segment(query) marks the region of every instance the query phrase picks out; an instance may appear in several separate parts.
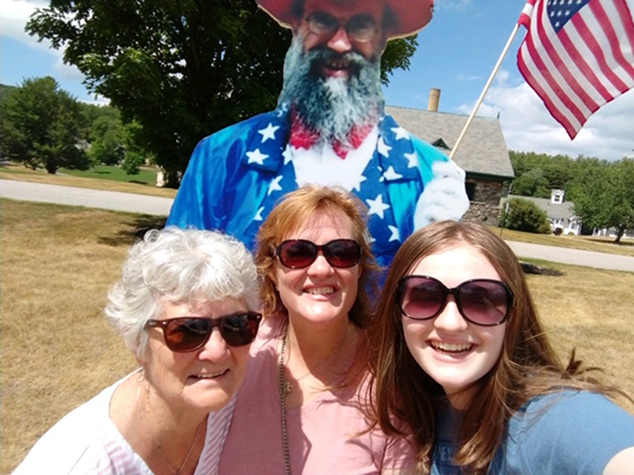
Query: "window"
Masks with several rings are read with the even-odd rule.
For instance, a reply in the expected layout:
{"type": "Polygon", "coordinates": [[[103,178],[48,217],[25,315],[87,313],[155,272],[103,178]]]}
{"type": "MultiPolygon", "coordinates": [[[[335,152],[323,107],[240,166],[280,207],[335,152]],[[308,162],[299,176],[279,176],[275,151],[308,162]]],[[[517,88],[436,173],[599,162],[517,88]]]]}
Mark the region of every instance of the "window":
{"type": "Polygon", "coordinates": [[[552,192],[551,201],[554,204],[562,204],[563,202],[564,195],[563,191],[559,190],[555,190],[552,192]]]}
{"type": "Polygon", "coordinates": [[[470,182],[466,182],[465,185],[466,191],[469,201],[474,201],[475,199],[476,187],[476,183],[470,182]]]}

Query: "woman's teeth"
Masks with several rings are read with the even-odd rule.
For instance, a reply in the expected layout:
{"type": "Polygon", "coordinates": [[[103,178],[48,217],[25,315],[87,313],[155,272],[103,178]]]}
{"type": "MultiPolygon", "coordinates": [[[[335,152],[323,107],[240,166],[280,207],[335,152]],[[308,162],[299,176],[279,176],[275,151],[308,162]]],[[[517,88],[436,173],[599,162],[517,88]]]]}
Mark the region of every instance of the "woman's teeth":
{"type": "Polygon", "coordinates": [[[191,376],[197,379],[213,379],[217,377],[221,376],[225,374],[230,370],[226,369],[222,371],[217,373],[211,374],[197,375],[191,376]]]}
{"type": "Polygon", "coordinates": [[[472,344],[453,344],[433,341],[429,344],[436,350],[452,353],[459,353],[469,351],[475,346],[472,344]]]}
{"type": "Polygon", "coordinates": [[[307,290],[307,294],[308,293],[315,295],[329,295],[333,293],[334,289],[331,287],[326,287],[322,288],[312,288],[307,290]]]}

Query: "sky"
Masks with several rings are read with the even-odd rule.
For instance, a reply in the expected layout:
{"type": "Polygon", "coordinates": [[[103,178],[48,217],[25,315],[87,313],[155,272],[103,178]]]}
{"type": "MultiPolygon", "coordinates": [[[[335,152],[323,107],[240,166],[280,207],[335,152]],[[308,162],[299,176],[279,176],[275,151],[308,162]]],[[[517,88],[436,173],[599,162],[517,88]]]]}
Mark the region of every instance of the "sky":
{"type": "MultiPolygon", "coordinates": [[[[427,109],[430,90],[435,87],[441,90],[439,111],[449,113],[470,114],[511,34],[526,0],[436,0],[433,20],[418,35],[419,47],[412,58],[409,70],[398,70],[390,78],[390,84],[384,89],[386,104],[394,106],[427,109]]],[[[562,126],[552,118],[539,98],[521,77],[516,62],[516,55],[525,33],[521,27],[477,114],[484,117],[499,117],[507,146],[510,150],[567,155],[575,158],[581,155],[611,160],[634,156],[634,89],[623,94],[591,116],[574,140],[570,140],[562,126]]],[[[0,84],[19,86],[24,79],[49,75],[55,78],[63,89],[84,102],[106,104],[108,99],[90,94],[82,84],[83,77],[76,67],[63,64],[62,51],[51,49],[46,41],[40,42],[23,31],[30,14],[38,7],[48,6],[48,0],[0,0],[0,84]]],[[[630,10],[634,12],[634,0],[627,0],[630,10]]]]}

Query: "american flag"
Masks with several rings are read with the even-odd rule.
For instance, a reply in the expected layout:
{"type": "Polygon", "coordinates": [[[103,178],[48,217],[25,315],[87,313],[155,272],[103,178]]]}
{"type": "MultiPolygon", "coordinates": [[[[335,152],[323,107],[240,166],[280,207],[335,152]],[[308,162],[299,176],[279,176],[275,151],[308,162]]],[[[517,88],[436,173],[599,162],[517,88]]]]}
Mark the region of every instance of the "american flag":
{"type": "Polygon", "coordinates": [[[527,82],[538,94],[553,117],[562,124],[572,140],[591,114],[616,97],[634,87],[634,20],[625,0],[528,0],[519,20],[529,31],[518,52],[518,67],[527,82]]]}

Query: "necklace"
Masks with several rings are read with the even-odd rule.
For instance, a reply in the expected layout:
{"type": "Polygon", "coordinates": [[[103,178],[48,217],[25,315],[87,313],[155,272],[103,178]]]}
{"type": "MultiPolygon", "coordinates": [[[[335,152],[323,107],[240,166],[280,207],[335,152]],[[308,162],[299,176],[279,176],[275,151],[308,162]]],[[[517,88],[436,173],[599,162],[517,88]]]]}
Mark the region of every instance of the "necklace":
{"type": "MultiPolygon", "coordinates": [[[[178,468],[174,469],[164,456],[161,449],[161,445],[157,441],[154,435],[152,435],[152,442],[160,456],[162,460],[169,470],[175,475],[179,475],[181,471],[189,460],[198,439],[203,423],[206,419],[203,419],[199,424],[194,438],[188,450],[186,457],[178,468]]],[[[147,425],[144,414],[143,404],[141,404],[141,418],[143,421],[144,425],[148,426],[147,425]]],[[[137,396],[140,397],[139,392],[139,388],[137,388],[137,396]]]]}
{"type": "Polygon", "coordinates": [[[163,461],[170,471],[175,475],[179,475],[181,471],[188,461],[192,453],[200,432],[202,425],[203,420],[198,426],[196,434],[191,445],[185,458],[181,464],[177,469],[174,469],[164,456],[161,450],[161,446],[154,441],[157,448],[160,456],[163,461]]]}
{"type": "Polygon", "coordinates": [[[285,401],[287,393],[286,390],[284,373],[285,369],[284,362],[284,355],[286,344],[286,336],[288,329],[282,340],[282,344],[280,352],[280,361],[278,367],[278,380],[279,386],[278,386],[280,398],[281,420],[283,455],[286,475],[291,475],[290,456],[289,445],[287,433],[286,414],[286,408],[285,401]]]}
{"type": "MultiPolygon", "coordinates": [[[[327,355],[314,366],[295,379],[296,384],[311,374],[330,359],[337,355],[343,346],[347,339],[348,333],[348,328],[347,326],[343,338],[335,350],[331,353],[327,355]]],[[[283,352],[287,344],[289,338],[288,327],[287,327],[284,334],[282,342],[282,350],[280,353],[280,363],[284,368],[288,361],[285,361],[283,352]]],[[[287,396],[293,391],[294,387],[292,383],[287,380],[283,371],[283,388],[287,396]]]]}
{"type": "MultiPolygon", "coordinates": [[[[282,440],[285,474],[291,475],[290,451],[287,431],[286,414],[286,406],[285,401],[287,396],[292,392],[293,388],[292,384],[285,379],[285,353],[288,337],[288,324],[282,338],[278,368],[278,389],[280,397],[280,405],[282,440]]],[[[337,354],[347,339],[348,327],[347,327],[342,341],[335,351],[322,360],[314,367],[295,380],[298,382],[307,376],[318,367],[325,363],[328,359],[337,354]]]]}

